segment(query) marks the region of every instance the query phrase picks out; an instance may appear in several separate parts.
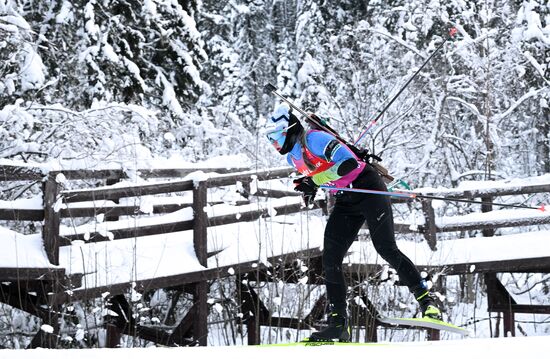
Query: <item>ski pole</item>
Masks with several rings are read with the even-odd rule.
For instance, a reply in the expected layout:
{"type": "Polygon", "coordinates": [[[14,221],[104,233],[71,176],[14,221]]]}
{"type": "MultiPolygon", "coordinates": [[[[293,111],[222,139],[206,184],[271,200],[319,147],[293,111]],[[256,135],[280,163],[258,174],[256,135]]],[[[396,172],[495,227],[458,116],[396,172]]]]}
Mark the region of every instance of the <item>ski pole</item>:
{"type": "Polygon", "coordinates": [[[408,86],[412,81],[428,63],[433,57],[445,44],[449,39],[453,38],[457,31],[457,28],[451,28],[449,32],[449,36],[445,38],[445,39],[432,53],[424,62],[416,72],[412,75],[401,89],[391,99],[385,106],[367,126],[362,132],[357,139],[353,144],[356,145],[361,141],[366,134],[377,122],[393,103],[398,97],[408,86]]]}
{"type": "Polygon", "coordinates": [[[365,189],[341,187],[337,187],[325,185],[321,185],[320,188],[327,190],[343,191],[352,192],[382,195],[393,197],[407,198],[412,199],[420,198],[431,199],[454,202],[472,203],[477,204],[493,205],[503,207],[509,207],[527,209],[535,209],[540,211],[545,212],[545,206],[536,207],[516,204],[511,204],[492,202],[486,202],[473,200],[448,198],[444,197],[428,195],[410,192],[402,192],[396,191],[396,192],[372,190],[365,189]]]}

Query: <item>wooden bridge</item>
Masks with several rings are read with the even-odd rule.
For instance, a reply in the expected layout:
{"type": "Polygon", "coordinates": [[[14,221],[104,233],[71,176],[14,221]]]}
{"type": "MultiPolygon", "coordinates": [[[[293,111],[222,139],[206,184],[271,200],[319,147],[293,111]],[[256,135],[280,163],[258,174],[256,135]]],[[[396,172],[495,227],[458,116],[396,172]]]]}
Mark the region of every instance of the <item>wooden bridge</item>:
{"type": "MultiPolygon", "coordinates": [[[[252,283],[282,280],[286,283],[322,284],[320,259],[324,226],[323,217],[311,215],[302,205],[300,196],[275,180],[288,177],[292,172],[289,167],[265,170],[194,168],[184,169],[138,170],[140,182],[120,170],[73,170],[45,172],[39,168],[3,165],[0,180],[42,186],[43,200],[16,200],[0,204],[0,220],[10,223],[44,223],[39,233],[22,234],[0,227],[0,246],[5,253],[0,258],[0,301],[34,315],[54,329],[36,333],[29,347],[55,347],[59,345],[61,307],[71,302],[103,298],[111,310],[104,321],[107,332],[107,346],[117,346],[123,333],[164,345],[207,345],[209,305],[209,282],[225,277],[236,282],[242,323],[246,328],[248,344],[259,344],[261,326],[307,329],[315,327],[322,316],[325,300],[322,295],[303,318],[274,317],[262,302],[252,283]],[[143,325],[137,322],[127,297],[129,293],[145,293],[162,288],[170,288],[193,295],[193,305],[177,325],[169,329],[143,325]],[[307,259],[307,270],[298,265],[307,259]]],[[[443,276],[479,273],[485,276],[488,299],[488,311],[503,313],[504,324],[503,333],[515,334],[514,313],[550,313],[549,306],[516,303],[497,277],[497,273],[550,273],[549,232],[536,229],[550,223],[550,213],[521,209],[493,211],[489,203],[494,198],[505,199],[550,192],[550,176],[542,176],[519,182],[495,182],[483,188],[422,191],[427,194],[463,199],[482,199],[482,212],[449,217],[437,217],[432,201],[421,201],[419,223],[396,223],[396,231],[418,240],[399,241],[400,248],[422,269],[443,276]],[[520,226],[526,233],[494,236],[495,229],[520,226]],[[455,238],[473,231],[483,232],[485,238],[455,238]],[[426,244],[417,243],[419,238],[425,239],[426,244]]],[[[383,271],[385,266],[368,241],[358,241],[350,250],[346,268],[350,280],[361,282],[383,271]]],[[[353,305],[355,329],[365,331],[364,338],[376,342],[377,328],[385,325],[377,320],[378,313],[365,293],[359,293],[364,305],[353,305]]],[[[327,202],[316,203],[326,213],[327,202]]],[[[413,204],[395,201],[395,205],[409,206],[413,204]]]]}

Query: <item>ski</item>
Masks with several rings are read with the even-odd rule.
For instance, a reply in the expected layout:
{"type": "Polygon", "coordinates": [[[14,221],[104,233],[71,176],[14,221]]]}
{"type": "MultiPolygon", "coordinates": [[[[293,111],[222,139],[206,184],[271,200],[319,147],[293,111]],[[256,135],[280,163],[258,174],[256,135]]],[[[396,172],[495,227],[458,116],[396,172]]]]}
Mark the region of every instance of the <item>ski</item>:
{"type": "Polygon", "coordinates": [[[469,331],[466,329],[457,326],[450,323],[435,319],[429,318],[401,318],[379,317],[378,320],[383,323],[397,326],[400,325],[421,327],[451,332],[465,336],[469,336],[469,331]]]}
{"type": "MultiPolygon", "coordinates": [[[[470,334],[468,330],[447,322],[430,318],[405,318],[383,317],[378,317],[379,322],[395,326],[400,326],[419,327],[431,329],[441,330],[467,336],[470,334]]],[[[310,341],[306,340],[299,342],[286,343],[266,344],[258,345],[261,347],[307,347],[330,346],[386,346],[390,344],[386,343],[367,343],[349,342],[327,341],[310,341]]]]}

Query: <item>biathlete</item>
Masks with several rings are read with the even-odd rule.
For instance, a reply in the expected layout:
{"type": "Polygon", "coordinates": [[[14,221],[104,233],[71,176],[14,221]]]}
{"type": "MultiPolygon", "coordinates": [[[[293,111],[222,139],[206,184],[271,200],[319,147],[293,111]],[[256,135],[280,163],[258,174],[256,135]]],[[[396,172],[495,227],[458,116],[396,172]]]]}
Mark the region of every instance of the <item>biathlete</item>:
{"type": "MultiPolygon", "coordinates": [[[[325,329],[311,335],[308,341],[349,341],[351,337],[350,323],[347,308],[347,287],[342,269],[343,259],[366,220],[373,244],[378,254],[396,270],[401,281],[407,285],[419,303],[423,317],[441,319],[441,313],[436,304],[435,297],[428,288],[426,283],[411,260],[399,250],[395,242],[393,215],[389,197],[380,195],[340,191],[335,194],[335,203],[328,219],[324,234],[324,245],[322,257],[327,296],[329,304],[328,325],[325,329]]],[[[266,137],[281,155],[286,155],[289,164],[304,176],[294,180],[295,190],[301,192],[306,206],[312,203],[320,185],[387,191],[386,186],[378,172],[367,162],[360,159],[344,144],[328,133],[320,130],[305,130],[298,119],[285,104],[280,104],[267,122],[266,137]]]]}

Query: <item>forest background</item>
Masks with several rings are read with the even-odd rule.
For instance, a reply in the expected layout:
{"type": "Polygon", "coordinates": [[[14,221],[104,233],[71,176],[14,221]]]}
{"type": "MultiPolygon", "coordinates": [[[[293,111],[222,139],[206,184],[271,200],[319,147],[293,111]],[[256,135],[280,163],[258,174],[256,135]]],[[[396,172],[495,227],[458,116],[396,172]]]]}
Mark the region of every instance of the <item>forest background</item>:
{"type": "MultiPolygon", "coordinates": [[[[217,156],[238,154],[245,156],[251,167],[263,168],[282,165],[281,159],[260,134],[263,125],[277,101],[262,89],[270,81],[302,107],[332,117],[332,124],[345,138],[354,139],[384,105],[444,39],[452,26],[459,30],[374,127],[361,144],[384,159],[383,164],[415,187],[454,187],[462,180],[505,179],[550,173],[550,51],[550,6],[546,1],[463,0],[441,1],[398,0],[332,1],[110,0],[70,1],[0,0],[0,158],[33,163],[86,161],[98,165],[143,159],[170,158],[196,162],[217,156]]],[[[2,188],[2,201],[33,195],[32,190],[18,186],[2,188]]],[[[90,345],[91,339],[81,334],[77,345],[90,345]]],[[[13,347],[15,335],[9,335],[4,344],[13,347]]]]}

